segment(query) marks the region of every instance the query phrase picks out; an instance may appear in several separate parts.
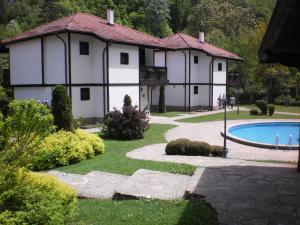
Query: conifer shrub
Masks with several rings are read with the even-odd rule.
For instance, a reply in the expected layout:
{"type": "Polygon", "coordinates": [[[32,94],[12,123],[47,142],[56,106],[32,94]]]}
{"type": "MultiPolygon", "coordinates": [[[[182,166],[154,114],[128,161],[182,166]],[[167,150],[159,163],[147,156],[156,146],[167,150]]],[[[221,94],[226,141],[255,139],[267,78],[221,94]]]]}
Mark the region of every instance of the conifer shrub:
{"type": "Polygon", "coordinates": [[[274,114],[275,110],[275,105],[269,105],[268,107],[269,115],[272,116],[274,114]]]}
{"type": "Polygon", "coordinates": [[[165,86],[160,86],[159,102],[159,113],[164,113],[166,112],[165,97],[165,86]]]}
{"type": "Polygon", "coordinates": [[[2,167],[0,171],[0,224],[33,224],[56,225],[72,224],[73,221],[77,213],[77,204],[76,191],[72,188],[60,181],[50,175],[25,171],[24,169],[13,169],[9,167],[2,167]]]}
{"type": "Polygon", "coordinates": [[[249,112],[250,114],[251,115],[258,116],[259,114],[259,112],[257,108],[252,108],[252,110],[251,108],[249,112]]]}
{"type": "Polygon", "coordinates": [[[54,118],[54,123],[56,126],[58,130],[74,131],[73,130],[73,119],[71,101],[69,96],[65,87],[61,85],[57,85],[54,89],[52,93],[52,102],[51,107],[52,105],[52,111],[54,118]]]}
{"type": "Polygon", "coordinates": [[[123,104],[123,108],[126,107],[131,107],[132,105],[132,100],[130,96],[126,94],[124,97],[123,104]]]}
{"type": "Polygon", "coordinates": [[[257,100],[256,103],[257,108],[259,108],[261,115],[266,115],[268,111],[268,106],[266,101],[264,100],[257,100]]]}

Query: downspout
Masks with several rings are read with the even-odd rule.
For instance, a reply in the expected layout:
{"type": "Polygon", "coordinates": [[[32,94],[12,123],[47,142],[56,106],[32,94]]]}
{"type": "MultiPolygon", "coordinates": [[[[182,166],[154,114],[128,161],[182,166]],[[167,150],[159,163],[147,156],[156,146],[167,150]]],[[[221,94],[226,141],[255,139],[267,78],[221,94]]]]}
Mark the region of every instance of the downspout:
{"type": "Polygon", "coordinates": [[[213,80],[214,64],[214,58],[213,56],[210,62],[209,71],[209,111],[213,110],[212,109],[213,89],[213,80]]]}
{"type": "Polygon", "coordinates": [[[186,64],[187,58],[186,60],[186,55],[185,51],[181,51],[184,55],[185,62],[184,67],[184,75],[185,73],[184,78],[185,78],[184,83],[184,110],[187,111],[186,102],[186,86],[187,79],[186,75],[187,77],[186,68],[187,67],[186,64]]]}
{"type": "Polygon", "coordinates": [[[106,113],[106,105],[105,86],[106,88],[105,81],[105,56],[107,49],[107,48],[106,46],[103,50],[102,55],[102,66],[103,78],[102,76],[103,82],[102,81],[103,85],[103,116],[105,119],[106,113]]]}
{"type": "Polygon", "coordinates": [[[72,82],[72,78],[71,73],[72,75],[71,66],[71,34],[69,30],[68,35],[68,58],[69,66],[68,64],[69,68],[69,93],[71,100],[72,98],[72,88],[71,86],[72,82]]]}
{"type": "Polygon", "coordinates": [[[44,39],[42,36],[40,40],[41,40],[41,62],[42,78],[42,85],[46,84],[45,83],[45,80],[44,73],[45,75],[44,70],[44,39]]]}
{"type": "Polygon", "coordinates": [[[211,109],[209,110],[213,111],[213,107],[214,93],[214,56],[212,59],[212,79],[211,94],[212,92],[211,101],[211,109]]]}
{"type": "Polygon", "coordinates": [[[189,50],[189,111],[191,111],[191,50],[189,50]]]}
{"type": "Polygon", "coordinates": [[[107,93],[107,108],[108,112],[110,109],[109,94],[109,47],[113,44],[110,42],[106,42],[106,49],[107,47],[106,56],[106,77],[107,91],[106,89],[107,93]]]}
{"type": "Polygon", "coordinates": [[[65,41],[61,36],[57,35],[55,36],[62,41],[64,45],[64,56],[65,72],[65,87],[67,90],[68,83],[68,79],[67,64],[67,46],[65,41]]]}

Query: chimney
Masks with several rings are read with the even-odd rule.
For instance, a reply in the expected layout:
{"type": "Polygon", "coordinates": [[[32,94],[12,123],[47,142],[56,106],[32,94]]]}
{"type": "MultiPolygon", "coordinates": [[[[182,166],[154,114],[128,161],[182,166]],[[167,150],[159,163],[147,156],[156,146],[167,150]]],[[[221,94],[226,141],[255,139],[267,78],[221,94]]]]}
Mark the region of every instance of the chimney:
{"type": "Polygon", "coordinates": [[[112,6],[108,6],[107,9],[107,24],[112,25],[114,25],[114,14],[113,7],[112,6]]]}
{"type": "Polygon", "coordinates": [[[205,36],[203,31],[200,31],[199,34],[199,42],[204,43],[205,41],[205,36]]]}

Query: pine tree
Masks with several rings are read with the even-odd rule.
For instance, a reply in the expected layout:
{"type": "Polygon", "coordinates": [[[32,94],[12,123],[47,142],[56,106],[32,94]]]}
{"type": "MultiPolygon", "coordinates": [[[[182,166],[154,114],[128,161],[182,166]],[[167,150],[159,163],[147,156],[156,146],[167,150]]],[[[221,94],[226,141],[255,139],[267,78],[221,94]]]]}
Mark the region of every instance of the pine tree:
{"type": "Polygon", "coordinates": [[[54,123],[57,127],[58,131],[59,130],[73,131],[73,122],[72,109],[70,97],[68,95],[65,87],[61,85],[57,85],[53,91],[52,94],[52,111],[54,118],[54,123]]]}

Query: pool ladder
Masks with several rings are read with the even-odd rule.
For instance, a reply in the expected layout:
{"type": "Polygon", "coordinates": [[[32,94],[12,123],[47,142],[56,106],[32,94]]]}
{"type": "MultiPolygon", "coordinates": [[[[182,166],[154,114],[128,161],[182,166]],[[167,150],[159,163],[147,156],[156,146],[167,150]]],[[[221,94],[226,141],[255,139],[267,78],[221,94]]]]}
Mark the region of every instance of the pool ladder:
{"type": "MultiPolygon", "coordinates": [[[[287,147],[288,145],[291,151],[292,145],[292,135],[290,134],[288,138],[288,142],[287,147]]],[[[279,143],[279,137],[278,132],[276,136],[275,143],[276,149],[278,149],[279,143]]]]}

